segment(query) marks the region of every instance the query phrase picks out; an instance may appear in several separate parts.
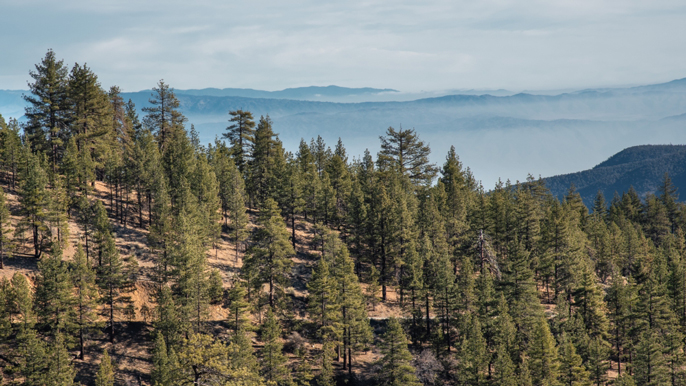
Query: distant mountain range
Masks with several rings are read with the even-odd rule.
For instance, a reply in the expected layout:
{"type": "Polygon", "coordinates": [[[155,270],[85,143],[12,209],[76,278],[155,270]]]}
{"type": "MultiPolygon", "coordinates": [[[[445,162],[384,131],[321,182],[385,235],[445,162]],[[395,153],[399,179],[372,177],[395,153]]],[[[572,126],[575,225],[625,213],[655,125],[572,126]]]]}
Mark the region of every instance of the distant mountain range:
{"type": "MultiPolygon", "coordinates": [[[[181,105],[180,110],[197,129],[203,142],[209,142],[224,132],[231,110],[241,109],[252,111],[257,120],[261,115],[269,115],[287,150],[295,151],[301,138],[307,140],[320,134],[332,147],[340,136],[352,158],[359,156],[368,148],[374,154],[379,150],[379,138],[389,126],[416,129],[422,139],[431,145],[433,161],[441,165],[450,146],[454,145],[462,161],[488,189],[499,179],[524,180],[528,173],[545,176],[556,175],[587,169],[603,161],[604,157],[634,145],[670,143],[686,143],[686,78],[661,84],[623,88],[588,89],[551,95],[524,93],[513,94],[505,90],[492,90],[493,95],[470,89],[461,94],[444,95],[437,93],[407,94],[391,89],[328,87],[307,87],[274,91],[228,89],[175,90],[181,105]],[[412,95],[433,96],[411,100],[402,100],[412,95]]],[[[22,116],[25,104],[21,90],[0,91],[0,112],[5,118],[22,116]]],[[[151,90],[123,93],[123,98],[133,100],[139,109],[148,106],[151,90]]]]}
{"type": "Polygon", "coordinates": [[[318,101],[331,101],[331,99],[341,99],[364,96],[377,95],[383,93],[398,93],[398,91],[393,89],[359,88],[350,88],[331,85],[324,87],[316,86],[293,88],[289,88],[278,91],[267,91],[251,89],[237,88],[228,88],[220,89],[214,88],[179,90],[176,91],[177,94],[201,96],[232,97],[261,98],[272,99],[284,99],[318,101]]]}
{"type": "Polygon", "coordinates": [[[545,178],[546,185],[556,197],[563,198],[572,184],[580,194],[586,205],[590,207],[598,191],[602,191],[608,203],[616,192],[620,195],[632,186],[642,198],[648,194],[657,192],[663,181],[665,173],[669,174],[670,178],[681,194],[682,199],[686,199],[686,145],[642,145],[628,148],[614,155],[591,169],[574,173],[545,178]]]}

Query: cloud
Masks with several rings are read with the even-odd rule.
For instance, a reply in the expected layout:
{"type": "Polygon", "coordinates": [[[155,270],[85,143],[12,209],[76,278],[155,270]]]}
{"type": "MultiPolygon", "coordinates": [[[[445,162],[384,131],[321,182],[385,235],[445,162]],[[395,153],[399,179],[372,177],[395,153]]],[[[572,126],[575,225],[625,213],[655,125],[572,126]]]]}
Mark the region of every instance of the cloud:
{"type": "Polygon", "coordinates": [[[458,88],[500,88],[523,89],[577,87],[662,81],[686,76],[681,65],[686,58],[686,9],[682,1],[594,0],[527,1],[501,0],[467,1],[369,1],[325,2],[312,0],[235,2],[213,1],[83,1],[67,0],[59,2],[31,0],[20,2],[0,1],[5,16],[0,27],[0,49],[4,59],[0,64],[0,88],[25,88],[29,70],[51,47],[68,62],[88,62],[105,85],[117,84],[127,91],[151,87],[162,77],[177,88],[224,87],[248,87],[274,90],[292,86],[327,85],[390,87],[405,91],[458,88]]]}

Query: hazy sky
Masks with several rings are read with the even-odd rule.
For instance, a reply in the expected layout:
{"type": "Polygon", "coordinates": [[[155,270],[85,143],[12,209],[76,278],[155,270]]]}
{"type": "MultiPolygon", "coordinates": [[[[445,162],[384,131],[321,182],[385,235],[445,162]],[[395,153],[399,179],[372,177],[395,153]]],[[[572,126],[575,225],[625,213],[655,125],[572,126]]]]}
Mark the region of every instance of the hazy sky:
{"type": "Polygon", "coordinates": [[[548,0],[348,1],[298,0],[294,1],[158,0],[78,1],[0,0],[0,89],[25,89],[29,70],[51,48],[69,64],[86,62],[99,75],[104,87],[116,84],[128,92],[151,87],[162,77],[175,88],[240,87],[272,90],[311,85],[367,86],[412,91],[463,88],[552,89],[653,83],[686,77],[686,2],[682,0],[548,0]]]}

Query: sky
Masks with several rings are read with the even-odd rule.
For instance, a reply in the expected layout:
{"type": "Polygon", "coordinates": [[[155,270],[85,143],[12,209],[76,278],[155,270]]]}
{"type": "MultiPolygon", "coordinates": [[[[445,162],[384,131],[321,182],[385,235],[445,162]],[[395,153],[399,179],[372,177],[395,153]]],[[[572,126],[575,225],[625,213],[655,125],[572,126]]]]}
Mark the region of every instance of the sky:
{"type": "Polygon", "coordinates": [[[540,0],[357,1],[297,0],[293,1],[159,0],[80,1],[0,0],[0,89],[27,89],[28,71],[52,48],[68,65],[87,63],[98,75],[104,87],[119,85],[125,92],[152,88],[161,77],[174,88],[234,87],[273,90],[310,85],[391,88],[406,92],[457,89],[545,90],[657,83],[686,77],[686,2],[682,0],[540,0]]]}

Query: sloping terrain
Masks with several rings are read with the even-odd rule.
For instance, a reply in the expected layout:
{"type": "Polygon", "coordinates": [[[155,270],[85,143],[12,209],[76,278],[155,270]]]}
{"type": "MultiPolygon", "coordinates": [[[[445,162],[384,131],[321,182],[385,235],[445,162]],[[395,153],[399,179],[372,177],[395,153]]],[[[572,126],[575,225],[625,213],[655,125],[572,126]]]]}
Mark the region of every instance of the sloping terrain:
{"type": "Polygon", "coordinates": [[[686,145],[642,145],[628,148],[618,153],[591,169],[579,172],[545,178],[546,185],[556,197],[564,197],[572,183],[580,194],[586,205],[590,207],[598,191],[602,191],[608,201],[612,198],[615,192],[620,194],[627,191],[632,186],[642,198],[651,193],[656,194],[667,172],[672,182],[682,193],[686,191],[686,145]]]}

